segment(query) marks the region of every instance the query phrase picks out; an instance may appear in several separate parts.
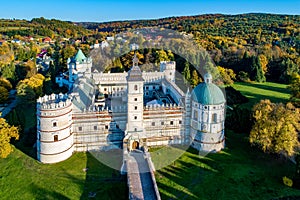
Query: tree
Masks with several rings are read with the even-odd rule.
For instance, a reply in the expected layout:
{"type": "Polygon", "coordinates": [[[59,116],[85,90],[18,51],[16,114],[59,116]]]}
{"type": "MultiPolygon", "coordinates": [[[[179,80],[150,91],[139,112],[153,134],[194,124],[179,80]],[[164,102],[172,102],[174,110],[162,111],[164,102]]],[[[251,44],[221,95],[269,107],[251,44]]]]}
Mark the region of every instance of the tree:
{"type": "Polygon", "coordinates": [[[300,106],[300,75],[295,73],[292,76],[292,81],[290,85],[289,84],[288,88],[291,92],[291,96],[290,97],[291,101],[295,103],[298,106],[300,106]]]}
{"type": "Polygon", "coordinates": [[[2,86],[0,86],[0,103],[4,103],[8,100],[9,94],[8,90],[4,87],[2,86]]]}
{"type": "Polygon", "coordinates": [[[61,53],[62,57],[62,63],[60,64],[65,65],[66,65],[67,61],[67,59],[74,56],[76,52],[76,50],[73,46],[69,45],[67,46],[64,48],[63,48],[61,53]]]}
{"type": "Polygon", "coordinates": [[[6,158],[13,150],[12,145],[11,147],[10,142],[11,138],[15,138],[17,141],[19,138],[19,131],[17,127],[9,125],[4,118],[0,118],[0,157],[2,158],[6,158]]]}
{"type": "Polygon", "coordinates": [[[266,79],[263,72],[261,64],[258,57],[253,56],[251,60],[251,64],[250,68],[251,68],[250,76],[251,80],[253,80],[259,82],[265,82],[266,80],[266,79]]]}
{"type": "Polygon", "coordinates": [[[199,84],[200,80],[199,82],[199,77],[197,71],[194,69],[192,72],[191,85],[193,87],[195,87],[199,84]]]}
{"type": "Polygon", "coordinates": [[[236,75],[232,69],[222,68],[224,67],[218,66],[217,68],[219,72],[221,77],[224,84],[233,84],[235,79],[236,79],[236,75]]]}
{"type": "Polygon", "coordinates": [[[261,53],[258,57],[262,70],[263,74],[265,74],[268,70],[267,66],[268,64],[268,60],[266,56],[262,54],[261,53]]]}
{"type": "Polygon", "coordinates": [[[190,66],[188,62],[185,62],[184,66],[185,66],[183,71],[184,81],[186,83],[188,83],[190,81],[191,77],[190,70],[189,66],[190,66]]]}
{"type": "Polygon", "coordinates": [[[296,108],[289,102],[287,105],[271,103],[270,100],[262,100],[254,106],[253,111],[254,124],[250,133],[249,139],[251,144],[256,145],[260,148],[265,152],[275,153],[280,154],[284,154],[290,156],[295,153],[295,149],[299,146],[298,137],[298,132],[300,129],[299,119],[300,115],[300,110],[296,108]]]}
{"type": "Polygon", "coordinates": [[[8,80],[4,78],[0,78],[0,86],[1,86],[7,89],[7,90],[11,90],[12,89],[12,85],[11,84],[8,80]]]}
{"type": "Polygon", "coordinates": [[[37,97],[44,95],[43,94],[43,83],[45,79],[45,77],[44,76],[40,74],[36,74],[30,78],[25,79],[19,82],[19,83],[17,86],[17,95],[20,101],[25,104],[32,103],[34,103],[37,97]]]}

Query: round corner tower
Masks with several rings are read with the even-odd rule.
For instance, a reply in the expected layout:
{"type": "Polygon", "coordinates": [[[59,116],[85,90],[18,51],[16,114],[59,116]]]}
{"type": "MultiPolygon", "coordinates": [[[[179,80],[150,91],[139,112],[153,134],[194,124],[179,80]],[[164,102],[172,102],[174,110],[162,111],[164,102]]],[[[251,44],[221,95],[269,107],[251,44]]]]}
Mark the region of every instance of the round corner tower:
{"type": "Polygon", "coordinates": [[[40,97],[37,101],[37,157],[40,162],[45,163],[54,163],[59,162],[65,160],[71,156],[73,152],[72,110],[72,104],[71,100],[67,95],[59,94],[54,94],[50,95],[45,95],[44,97],[40,97]]]}
{"type": "Polygon", "coordinates": [[[191,104],[192,108],[191,115],[191,133],[192,147],[193,147],[201,151],[212,152],[219,151],[224,148],[225,144],[224,126],[225,120],[225,103],[226,103],[224,95],[221,89],[212,82],[212,76],[209,74],[204,74],[204,82],[195,87],[192,93],[192,99],[191,104]]]}

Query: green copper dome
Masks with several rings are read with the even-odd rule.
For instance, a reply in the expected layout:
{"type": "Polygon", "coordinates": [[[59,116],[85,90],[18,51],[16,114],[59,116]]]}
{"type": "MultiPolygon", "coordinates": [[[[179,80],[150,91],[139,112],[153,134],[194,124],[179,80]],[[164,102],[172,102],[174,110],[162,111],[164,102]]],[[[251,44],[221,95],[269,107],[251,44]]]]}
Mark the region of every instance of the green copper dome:
{"type": "Polygon", "coordinates": [[[212,83],[210,77],[212,76],[206,76],[208,75],[204,76],[205,82],[202,83],[195,87],[191,94],[193,102],[194,101],[200,103],[204,105],[216,105],[224,103],[226,102],[224,95],[222,91],[219,87],[212,83]],[[209,77],[208,78],[208,79],[205,78],[209,77]]]}
{"type": "Polygon", "coordinates": [[[81,49],[80,48],[74,58],[75,61],[80,63],[84,62],[82,61],[86,59],[86,57],[83,53],[81,49]]]}

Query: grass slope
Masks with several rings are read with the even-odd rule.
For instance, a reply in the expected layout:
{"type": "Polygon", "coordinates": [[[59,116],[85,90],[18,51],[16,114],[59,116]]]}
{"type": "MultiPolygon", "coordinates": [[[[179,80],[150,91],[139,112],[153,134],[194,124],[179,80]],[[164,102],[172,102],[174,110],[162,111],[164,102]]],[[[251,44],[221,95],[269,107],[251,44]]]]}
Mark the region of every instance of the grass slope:
{"type": "Polygon", "coordinates": [[[237,90],[238,90],[244,95],[249,98],[249,102],[243,106],[251,106],[251,107],[262,99],[269,99],[273,102],[283,102],[283,103],[287,102],[290,96],[289,92],[287,88],[287,86],[288,85],[269,82],[261,83],[251,83],[237,82],[233,84],[233,87],[237,90]]]}
{"type": "Polygon", "coordinates": [[[163,199],[254,199],[270,199],[293,195],[298,195],[300,198],[300,191],[283,185],[282,180],[282,176],[292,176],[295,170],[295,166],[289,162],[284,160],[280,160],[256,150],[249,145],[246,139],[243,135],[227,131],[227,138],[226,142],[227,147],[221,152],[214,154],[210,154],[205,157],[199,156],[197,150],[190,149],[171,165],[156,172],[156,178],[159,190],[163,199]]]}
{"type": "Polygon", "coordinates": [[[127,188],[126,182],[118,174],[118,172],[102,164],[89,153],[76,153],[69,159],[63,162],[55,164],[42,164],[30,157],[26,155],[17,149],[15,149],[13,153],[6,159],[0,159],[0,195],[1,199],[85,199],[89,199],[88,197],[90,192],[96,192],[96,199],[128,199],[127,188]],[[87,173],[82,170],[87,167],[89,167],[87,173]],[[116,192],[116,188],[118,188],[118,192],[116,192]]]}

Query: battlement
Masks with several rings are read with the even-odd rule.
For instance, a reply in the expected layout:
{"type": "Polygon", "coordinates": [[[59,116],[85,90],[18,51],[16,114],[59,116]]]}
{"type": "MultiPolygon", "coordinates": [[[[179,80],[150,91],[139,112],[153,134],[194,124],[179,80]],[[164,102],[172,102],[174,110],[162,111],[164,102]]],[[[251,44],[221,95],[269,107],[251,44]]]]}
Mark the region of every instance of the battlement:
{"type": "Polygon", "coordinates": [[[46,95],[37,99],[37,108],[39,109],[48,110],[52,110],[54,109],[67,107],[71,104],[72,104],[71,100],[67,94],[65,94],[59,93],[61,94],[56,94],[46,95]]]}
{"type": "Polygon", "coordinates": [[[152,105],[148,105],[144,107],[144,111],[151,110],[175,110],[182,109],[183,107],[179,105],[175,104],[161,104],[163,105],[157,104],[150,104],[152,105]]]}

